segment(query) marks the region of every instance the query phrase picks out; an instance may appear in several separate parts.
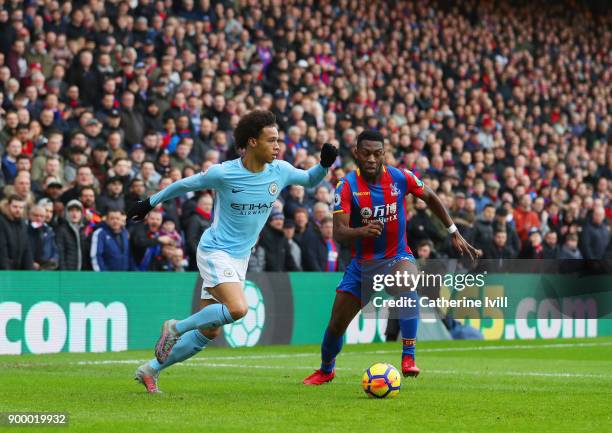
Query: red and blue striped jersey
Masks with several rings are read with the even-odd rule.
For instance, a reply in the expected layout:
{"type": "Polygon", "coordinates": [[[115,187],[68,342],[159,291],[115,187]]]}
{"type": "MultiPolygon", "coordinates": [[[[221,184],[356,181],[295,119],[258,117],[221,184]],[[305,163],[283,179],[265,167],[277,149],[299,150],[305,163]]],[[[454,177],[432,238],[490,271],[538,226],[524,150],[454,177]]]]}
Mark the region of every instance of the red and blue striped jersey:
{"type": "Polygon", "coordinates": [[[370,184],[360,175],[359,170],[353,171],[339,181],[336,187],[334,202],[334,213],[344,213],[350,215],[349,227],[359,227],[364,226],[377,219],[385,224],[381,235],[375,238],[365,238],[357,240],[352,247],[352,256],[359,261],[390,258],[412,254],[407,242],[406,233],[406,222],[405,195],[411,193],[417,197],[422,197],[424,193],[424,183],[408,170],[401,170],[384,164],[378,184],[370,184]]]}

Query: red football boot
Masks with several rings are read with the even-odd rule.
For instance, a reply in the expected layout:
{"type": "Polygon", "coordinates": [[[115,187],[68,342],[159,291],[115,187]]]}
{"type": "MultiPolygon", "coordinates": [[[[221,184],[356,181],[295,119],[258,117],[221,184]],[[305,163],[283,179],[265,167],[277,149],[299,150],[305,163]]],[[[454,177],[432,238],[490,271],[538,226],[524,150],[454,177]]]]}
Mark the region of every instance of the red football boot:
{"type": "Polygon", "coordinates": [[[404,377],[410,376],[415,378],[420,374],[420,369],[416,366],[415,361],[413,356],[409,355],[402,356],[402,372],[404,377]]]}
{"type": "Polygon", "coordinates": [[[334,379],[335,375],[335,369],[330,373],[326,373],[319,369],[304,379],[303,383],[307,385],[320,385],[325,383],[330,382],[334,379]]]}

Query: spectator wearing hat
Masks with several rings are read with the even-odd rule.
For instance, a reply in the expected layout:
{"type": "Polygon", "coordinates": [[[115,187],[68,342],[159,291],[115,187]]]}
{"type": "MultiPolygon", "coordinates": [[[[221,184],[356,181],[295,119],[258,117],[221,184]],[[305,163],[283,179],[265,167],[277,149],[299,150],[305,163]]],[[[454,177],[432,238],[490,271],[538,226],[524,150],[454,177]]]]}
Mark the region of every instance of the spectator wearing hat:
{"type": "Polygon", "coordinates": [[[109,209],[125,210],[125,202],[123,182],[119,176],[114,176],[107,179],[103,193],[97,198],[96,205],[96,209],[102,214],[106,214],[109,209]]]}
{"type": "Polygon", "coordinates": [[[26,203],[22,198],[16,195],[10,195],[8,199],[0,202],[0,270],[28,270],[33,269],[33,259],[31,247],[29,240],[27,223],[24,220],[24,211],[26,203]]]}
{"type": "Polygon", "coordinates": [[[144,121],[144,127],[146,131],[161,131],[164,127],[160,109],[156,100],[154,99],[148,99],[145,105],[145,111],[143,119],[144,121]]]}
{"type": "Polygon", "coordinates": [[[84,128],[84,132],[88,142],[91,147],[94,148],[99,144],[103,144],[105,140],[103,135],[101,134],[102,130],[102,125],[100,121],[94,117],[85,122],[84,128]]]}
{"type": "Polygon", "coordinates": [[[71,146],[68,151],[68,159],[64,162],[63,166],[64,170],[64,175],[63,180],[68,184],[72,183],[75,180],[78,167],[84,165],[88,162],[87,156],[84,149],[79,146],[71,146]]]}
{"type": "Polygon", "coordinates": [[[121,126],[121,114],[119,110],[114,107],[108,114],[105,122],[105,126],[103,130],[103,135],[106,141],[108,141],[108,137],[113,133],[117,132],[121,137],[123,141],[124,132],[121,126]]]}
{"type": "Polygon", "coordinates": [[[40,194],[38,196],[39,199],[46,198],[50,199],[53,202],[59,200],[62,193],[63,184],[59,179],[53,176],[47,176],[43,181],[41,188],[40,194]]]}
{"type": "Polygon", "coordinates": [[[276,209],[271,212],[268,223],[263,230],[261,236],[260,244],[265,251],[265,257],[266,265],[265,270],[269,272],[280,272],[293,271],[297,270],[297,266],[292,257],[288,240],[285,236],[283,231],[284,221],[284,214],[280,211],[276,209]]]}
{"type": "Polygon", "coordinates": [[[52,270],[57,269],[59,262],[59,257],[55,237],[55,233],[52,227],[45,222],[46,212],[45,208],[38,204],[31,207],[29,215],[28,232],[28,238],[33,258],[33,269],[38,270],[52,270]]]}
{"type": "Polygon", "coordinates": [[[84,220],[83,215],[83,206],[79,200],[71,200],[67,205],[64,212],[64,217],[61,221],[56,232],[56,240],[59,256],[59,270],[83,270],[87,268],[86,263],[89,263],[87,246],[84,220]]]}
{"type": "Polygon", "coordinates": [[[155,171],[163,177],[168,176],[171,169],[172,169],[171,164],[171,152],[167,149],[161,149],[159,153],[155,162],[155,171]]]}
{"type": "Polygon", "coordinates": [[[135,177],[139,173],[141,164],[145,161],[146,155],[144,148],[141,144],[135,144],[130,150],[129,156],[129,160],[131,164],[131,169],[135,177]]]}

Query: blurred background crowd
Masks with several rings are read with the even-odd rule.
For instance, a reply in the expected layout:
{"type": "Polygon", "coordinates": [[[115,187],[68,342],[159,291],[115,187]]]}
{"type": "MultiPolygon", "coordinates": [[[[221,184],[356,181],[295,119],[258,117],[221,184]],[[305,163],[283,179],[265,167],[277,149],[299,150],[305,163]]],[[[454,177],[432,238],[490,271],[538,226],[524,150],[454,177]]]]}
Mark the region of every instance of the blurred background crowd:
{"type": "MultiPolygon", "coordinates": [[[[280,157],[305,170],[317,163],[320,147],[327,141],[340,147],[340,155],[329,176],[317,188],[288,187],[252,252],[249,271],[342,270],[350,253],[332,239],[331,206],[336,181],[355,167],[349,151],[363,128],[378,129],[386,138],[386,163],[411,170],[440,195],[463,234],[490,259],[531,258],[596,259],[610,256],[612,153],[610,146],[612,111],[612,13],[604,2],[487,1],[245,0],[159,0],[119,1],[0,0],[0,269],[143,270],[175,271],[195,270],[195,249],[200,236],[211,224],[214,191],[201,191],[163,204],[142,223],[126,223],[125,212],[131,204],[184,177],[237,156],[231,131],[242,114],[258,107],[276,113],[282,144],[280,157]]],[[[421,202],[409,198],[408,242],[419,258],[453,256],[445,229],[421,202]]]]}

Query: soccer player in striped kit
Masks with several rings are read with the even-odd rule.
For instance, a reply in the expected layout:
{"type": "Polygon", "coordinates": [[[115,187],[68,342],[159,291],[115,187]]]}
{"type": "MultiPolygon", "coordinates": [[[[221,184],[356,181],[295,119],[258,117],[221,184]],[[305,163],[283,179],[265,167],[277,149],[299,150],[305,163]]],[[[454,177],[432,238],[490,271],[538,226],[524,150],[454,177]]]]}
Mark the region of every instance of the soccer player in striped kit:
{"type": "MultiPolygon", "coordinates": [[[[321,347],[321,367],[302,381],[308,385],[319,385],[331,381],[335,376],[335,359],[341,350],[345,331],[350,323],[371,297],[372,292],[362,293],[362,272],[365,266],[382,273],[412,272],[416,269],[414,259],[406,240],[406,220],[405,195],[411,194],[424,201],[435,215],[443,221],[452,237],[452,243],[461,255],[467,254],[473,259],[481,254],[463,238],[437,195],[411,172],[384,165],[384,139],[378,131],[365,130],[359,135],[353,152],[358,168],[339,181],[336,190],[334,205],[334,236],[337,241],[352,245],[353,257],[337,289],[331,316],[321,347]]],[[[421,372],[415,363],[415,346],[418,324],[418,307],[408,314],[402,314],[399,318],[403,344],[402,355],[402,374],[415,377],[421,372]]],[[[408,296],[415,298],[417,293],[413,291],[408,296]]]]}

